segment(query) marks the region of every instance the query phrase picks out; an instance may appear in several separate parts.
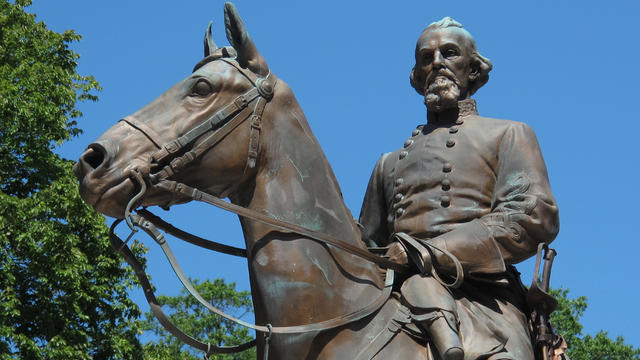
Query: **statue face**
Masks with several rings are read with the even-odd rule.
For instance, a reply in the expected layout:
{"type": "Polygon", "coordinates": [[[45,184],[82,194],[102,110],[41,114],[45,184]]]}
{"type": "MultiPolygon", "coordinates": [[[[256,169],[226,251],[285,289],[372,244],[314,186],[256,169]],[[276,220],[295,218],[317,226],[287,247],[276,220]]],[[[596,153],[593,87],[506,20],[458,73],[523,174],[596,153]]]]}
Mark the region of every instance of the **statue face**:
{"type": "Polygon", "coordinates": [[[457,101],[469,97],[469,83],[472,70],[471,63],[473,56],[473,49],[470,36],[465,30],[455,27],[439,28],[423,32],[418,41],[416,49],[416,68],[424,74],[425,82],[424,87],[425,103],[430,110],[438,112],[457,106],[457,101]]]}

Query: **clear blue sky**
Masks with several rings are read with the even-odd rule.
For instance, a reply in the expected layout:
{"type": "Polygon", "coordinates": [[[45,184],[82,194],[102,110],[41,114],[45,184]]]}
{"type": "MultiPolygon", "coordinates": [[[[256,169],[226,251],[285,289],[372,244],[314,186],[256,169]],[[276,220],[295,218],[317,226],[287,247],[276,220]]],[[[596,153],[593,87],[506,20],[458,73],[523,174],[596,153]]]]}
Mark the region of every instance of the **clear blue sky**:
{"type": "MultiPolygon", "coordinates": [[[[474,35],[480,52],[495,64],[488,84],[475,95],[481,115],[523,121],[535,129],[545,157],[554,194],[560,206],[561,232],[553,245],[558,251],[551,286],[569,288],[571,296],[587,295],[590,304],[582,322],[588,334],[604,328],[611,336],[623,335],[629,343],[640,347],[637,275],[640,240],[638,233],[640,128],[635,96],[640,78],[638,74],[638,4],[632,1],[528,2],[513,1],[405,2],[401,5],[376,1],[349,2],[327,1],[238,1],[236,5],[249,31],[272,70],[293,89],[340,182],[347,205],[357,218],[369,175],[379,154],[400,148],[415,126],[426,121],[423,101],[409,85],[408,76],[413,63],[413,51],[417,37],[426,25],[447,15],[457,19],[474,35]]],[[[219,45],[226,45],[223,26],[222,1],[37,1],[29,10],[55,30],[74,29],[85,38],[73,47],[81,54],[79,72],[94,75],[104,89],[98,102],[81,105],[84,116],[78,123],[85,133],[59,149],[66,157],[76,159],[87,145],[122,117],[142,107],[172,85],[187,76],[203,55],[202,38],[207,22],[214,20],[214,38],[219,45]]],[[[240,227],[235,217],[203,205],[176,206],[166,217],[195,233],[238,246],[243,245],[240,227]]],[[[246,261],[215,254],[187,245],[173,245],[186,273],[196,278],[219,277],[236,282],[240,289],[248,289],[246,261]]],[[[154,242],[144,239],[151,249],[149,266],[159,293],[177,294],[181,287],[154,242]]],[[[533,264],[529,261],[519,265],[525,283],[530,283],[533,264]]],[[[140,290],[133,293],[144,306],[140,290]]]]}

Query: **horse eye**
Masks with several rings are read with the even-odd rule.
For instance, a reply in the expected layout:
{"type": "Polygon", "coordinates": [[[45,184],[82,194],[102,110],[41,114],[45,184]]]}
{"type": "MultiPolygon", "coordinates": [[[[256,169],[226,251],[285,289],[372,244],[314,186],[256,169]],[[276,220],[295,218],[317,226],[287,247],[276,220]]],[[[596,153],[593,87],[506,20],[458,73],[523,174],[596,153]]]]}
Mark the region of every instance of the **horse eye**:
{"type": "Polygon", "coordinates": [[[213,92],[213,88],[212,86],[207,80],[203,79],[199,79],[193,88],[193,94],[195,95],[204,96],[208,95],[213,92]]]}

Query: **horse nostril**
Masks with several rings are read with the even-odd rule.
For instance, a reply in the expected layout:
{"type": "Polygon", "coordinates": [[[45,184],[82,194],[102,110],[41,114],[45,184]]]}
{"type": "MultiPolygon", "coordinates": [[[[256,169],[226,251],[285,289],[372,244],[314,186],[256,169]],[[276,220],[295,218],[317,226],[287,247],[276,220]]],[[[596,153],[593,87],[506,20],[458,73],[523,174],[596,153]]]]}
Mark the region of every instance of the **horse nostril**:
{"type": "Polygon", "coordinates": [[[91,144],[82,156],[82,158],[87,164],[91,166],[92,169],[96,169],[103,163],[105,159],[106,151],[103,146],[101,146],[98,144],[91,144]]]}

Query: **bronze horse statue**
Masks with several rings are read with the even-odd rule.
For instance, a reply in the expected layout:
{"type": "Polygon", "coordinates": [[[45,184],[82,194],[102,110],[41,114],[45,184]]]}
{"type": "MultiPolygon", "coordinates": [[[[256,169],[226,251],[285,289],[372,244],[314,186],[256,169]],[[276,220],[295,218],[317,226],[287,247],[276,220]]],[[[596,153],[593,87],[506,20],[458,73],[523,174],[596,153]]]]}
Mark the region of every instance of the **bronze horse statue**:
{"type": "Polygon", "coordinates": [[[146,106],[119,122],[88,147],[75,166],[82,197],[98,211],[116,218],[128,216],[129,207],[159,205],[164,207],[202,197],[229,198],[232,204],[266,220],[242,216],[240,220],[245,239],[256,322],[273,330],[268,343],[263,336],[257,336],[258,356],[262,359],[267,347],[269,359],[428,359],[434,356],[420,335],[399,329],[405,327],[400,319],[409,319],[397,297],[392,295],[375,307],[370,305],[390,287],[381,268],[373,262],[361,259],[367,251],[361,240],[358,227],[344,202],[335,176],[292,91],[286,83],[273,75],[251,39],[233,5],[228,2],[225,6],[226,33],[232,47],[218,48],[210,38],[210,30],[205,41],[205,57],[191,74],[146,106]],[[353,321],[324,330],[289,332],[277,330],[308,324],[329,323],[348,314],[358,313],[364,308],[370,308],[369,314],[361,314],[353,321]],[[337,245],[321,241],[309,234],[320,234],[342,241],[337,245]],[[194,189],[202,189],[197,197],[194,189]]]}

